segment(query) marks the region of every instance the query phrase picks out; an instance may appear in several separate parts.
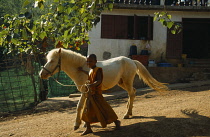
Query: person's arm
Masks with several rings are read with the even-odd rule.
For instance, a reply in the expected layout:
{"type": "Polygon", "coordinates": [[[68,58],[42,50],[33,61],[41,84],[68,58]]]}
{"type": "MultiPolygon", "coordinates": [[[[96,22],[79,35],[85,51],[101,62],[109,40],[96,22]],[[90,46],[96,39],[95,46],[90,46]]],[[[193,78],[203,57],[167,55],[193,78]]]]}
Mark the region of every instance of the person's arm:
{"type": "Polygon", "coordinates": [[[89,75],[89,72],[84,70],[83,69],[82,67],[78,67],[78,71],[80,71],[86,74],[87,75],[89,75]]]}

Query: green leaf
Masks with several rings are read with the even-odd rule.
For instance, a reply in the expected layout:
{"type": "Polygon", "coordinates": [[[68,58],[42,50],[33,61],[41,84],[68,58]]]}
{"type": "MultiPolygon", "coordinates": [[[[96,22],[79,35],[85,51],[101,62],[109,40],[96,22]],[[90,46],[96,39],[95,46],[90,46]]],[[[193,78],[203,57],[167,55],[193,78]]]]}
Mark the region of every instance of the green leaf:
{"type": "Polygon", "coordinates": [[[38,2],[38,6],[40,9],[44,9],[44,7],[43,0],[41,0],[38,2]]]}
{"type": "Polygon", "coordinates": [[[30,4],[29,0],[25,0],[23,4],[23,7],[25,7],[29,4],[30,4]]]}
{"type": "Polygon", "coordinates": [[[157,12],[153,13],[157,16],[158,16],[159,12],[157,12]]]}
{"type": "Polygon", "coordinates": [[[174,24],[174,22],[167,22],[167,27],[170,29],[174,24]]]}
{"type": "Polygon", "coordinates": [[[109,9],[113,9],[113,3],[110,3],[108,6],[109,9]]]}
{"type": "Polygon", "coordinates": [[[63,46],[64,48],[68,48],[68,43],[64,43],[63,46]]]}
{"type": "Polygon", "coordinates": [[[75,0],[71,0],[68,2],[72,3],[75,3],[75,0]]]}
{"type": "Polygon", "coordinates": [[[64,39],[66,39],[68,35],[69,31],[70,30],[66,30],[64,33],[64,39]]]}
{"type": "Polygon", "coordinates": [[[19,33],[19,29],[16,29],[15,28],[14,33],[19,33]]]}
{"type": "Polygon", "coordinates": [[[12,39],[11,42],[15,44],[19,43],[18,42],[18,40],[14,39],[12,39]]]}
{"type": "Polygon", "coordinates": [[[22,37],[24,40],[28,40],[28,37],[26,29],[24,28],[22,31],[22,37]]]}
{"type": "Polygon", "coordinates": [[[67,14],[70,14],[72,12],[72,8],[70,7],[68,7],[67,10],[67,14]]]}
{"type": "Polygon", "coordinates": [[[171,30],[172,35],[173,34],[176,34],[176,31],[175,30],[171,30]]]}
{"type": "Polygon", "coordinates": [[[57,11],[62,12],[64,8],[62,5],[60,5],[57,7],[57,11]]]}
{"type": "Polygon", "coordinates": [[[19,53],[23,52],[23,49],[22,48],[18,48],[19,51],[17,52],[19,53]]]}
{"type": "Polygon", "coordinates": [[[0,37],[0,45],[2,45],[4,40],[2,40],[4,39],[0,37]]]}
{"type": "Polygon", "coordinates": [[[163,11],[159,14],[162,16],[166,15],[168,13],[164,11],[163,11]]]}
{"type": "Polygon", "coordinates": [[[156,21],[157,18],[156,14],[153,19],[153,21],[156,21]]]}
{"type": "Polygon", "coordinates": [[[84,13],[85,9],[83,8],[81,8],[80,11],[81,14],[84,13]]]}
{"type": "Polygon", "coordinates": [[[83,20],[83,22],[86,22],[88,19],[85,17],[83,20]]]}
{"type": "Polygon", "coordinates": [[[163,23],[165,20],[166,19],[160,18],[158,21],[163,24],[163,23]]]}
{"type": "Polygon", "coordinates": [[[45,31],[41,32],[42,33],[38,36],[42,39],[44,39],[47,35],[45,31]]]}
{"type": "Polygon", "coordinates": [[[170,19],[173,17],[171,15],[167,15],[167,18],[170,19]]]}

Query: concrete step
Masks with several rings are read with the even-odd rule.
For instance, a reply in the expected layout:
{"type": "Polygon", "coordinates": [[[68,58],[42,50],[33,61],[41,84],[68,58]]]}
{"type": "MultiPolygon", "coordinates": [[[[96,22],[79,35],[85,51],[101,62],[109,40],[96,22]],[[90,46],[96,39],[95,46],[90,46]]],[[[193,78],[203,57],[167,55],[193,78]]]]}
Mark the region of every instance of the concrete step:
{"type": "Polygon", "coordinates": [[[186,66],[190,67],[205,68],[210,68],[210,59],[186,59],[186,66]]]}

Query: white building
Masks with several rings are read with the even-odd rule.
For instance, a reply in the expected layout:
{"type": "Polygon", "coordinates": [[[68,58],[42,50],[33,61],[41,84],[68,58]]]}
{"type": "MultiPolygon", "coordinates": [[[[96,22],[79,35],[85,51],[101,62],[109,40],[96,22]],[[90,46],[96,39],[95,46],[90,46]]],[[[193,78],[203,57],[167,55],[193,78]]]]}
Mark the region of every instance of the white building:
{"type": "Polygon", "coordinates": [[[130,46],[134,44],[137,46],[137,54],[140,55],[142,50],[149,49],[149,59],[158,62],[163,61],[168,62],[175,66],[183,61],[183,54],[186,54],[188,59],[210,59],[210,6],[208,0],[165,0],[124,0],[126,1],[119,0],[115,0],[114,7],[113,11],[104,11],[101,16],[101,21],[97,25],[89,34],[91,38],[90,40],[91,44],[89,46],[88,53],[95,53],[99,60],[103,60],[119,56],[129,56],[130,52],[130,46]],[[178,22],[182,24],[183,28],[182,32],[176,35],[171,34],[167,28],[162,26],[159,22],[155,21],[153,23],[154,12],[166,11],[172,15],[172,21],[178,22]]]}

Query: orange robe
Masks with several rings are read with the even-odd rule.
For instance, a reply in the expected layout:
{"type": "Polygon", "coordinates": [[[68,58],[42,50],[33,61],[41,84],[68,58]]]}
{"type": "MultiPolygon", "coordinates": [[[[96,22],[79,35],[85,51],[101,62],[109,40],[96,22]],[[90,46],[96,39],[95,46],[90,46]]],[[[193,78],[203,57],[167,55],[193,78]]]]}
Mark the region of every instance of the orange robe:
{"type": "MultiPolygon", "coordinates": [[[[91,91],[92,93],[87,97],[85,107],[82,114],[82,119],[83,121],[91,123],[100,122],[103,128],[107,126],[107,124],[109,124],[117,120],[118,118],[116,114],[109,104],[106,101],[102,95],[102,92],[101,87],[102,87],[102,83],[96,87],[92,88],[91,91]]],[[[90,84],[94,82],[96,77],[97,71],[100,69],[102,72],[102,68],[97,67],[93,69],[92,68],[89,74],[89,78],[90,84]]]]}

